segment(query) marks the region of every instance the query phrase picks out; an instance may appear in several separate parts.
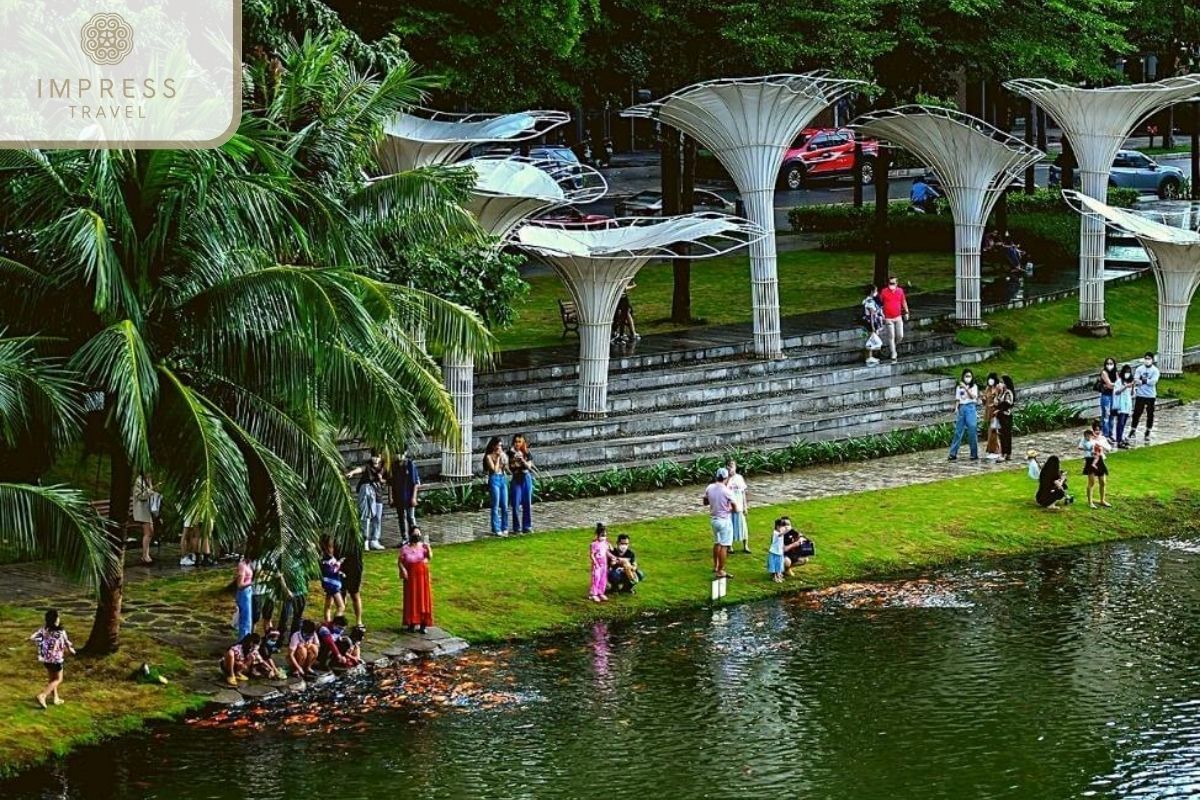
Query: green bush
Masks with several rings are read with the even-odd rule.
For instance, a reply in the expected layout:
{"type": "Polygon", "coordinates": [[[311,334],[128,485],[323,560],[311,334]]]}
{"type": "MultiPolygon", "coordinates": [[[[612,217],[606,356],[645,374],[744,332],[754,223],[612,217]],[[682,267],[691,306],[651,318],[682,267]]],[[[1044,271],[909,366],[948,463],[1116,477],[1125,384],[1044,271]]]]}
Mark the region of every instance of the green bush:
{"type": "Polygon", "coordinates": [[[1000,348],[1011,353],[1016,353],[1018,350],[1018,343],[1012,337],[998,335],[992,337],[990,341],[990,346],[1000,348]]]}
{"type": "MultiPolygon", "coordinates": [[[[861,461],[939,448],[947,445],[953,433],[953,423],[944,422],[930,426],[838,441],[813,442],[800,439],[782,448],[767,450],[734,449],[720,456],[704,456],[686,464],[669,461],[629,468],[615,468],[595,473],[571,473],[538,479],[535,494],[540,501],[569,500],[707,483],[718,468],[733,457],[745,475],[778,474],[818,465],[861,461]]],[[[1069,427],[1079,421],[1077,412],[1057,400],[1019,403],[1014,412],[1014,435],[1020,435],[1069,427]]],[[[421,494],[423,512],[430,514],[481,510],[488,507],[489,495],[485,484],[474,483],[429,490],[421,494]]]]}

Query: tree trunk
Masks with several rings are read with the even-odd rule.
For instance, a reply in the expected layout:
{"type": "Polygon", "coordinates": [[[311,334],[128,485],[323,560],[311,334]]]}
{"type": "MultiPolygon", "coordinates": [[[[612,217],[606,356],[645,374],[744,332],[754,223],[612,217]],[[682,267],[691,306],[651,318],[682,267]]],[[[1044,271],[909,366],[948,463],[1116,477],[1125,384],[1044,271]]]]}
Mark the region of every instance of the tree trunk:
{"type": "Polygon", "coordinates": [[[1044,153],[1048,153],[1048,117],[1044,109],[1039,106],[1037,109],[1037,116],[1038,120],[1037,127],[1037,147],[1044,153]]]}
{"type": "Polygon", "coordinates": [[[1191,138],[1190,142],[1191,148],[1190,158],[1191,170],[1190,186],[1192,199],[1200,199],[1200,101],[1192,102],[1191,138]]]}
{"type": "Polygon", "coordinates": [[[1166,109],[1162,134],[1162,146],[1169,149],[1174,146],[1174,140],[1173,131],[1175,124],[1175,107],[1172,105],[1166,109]]]}
{"type": "Polygon", "coordinates": [[[876,286],[886,286],[890,272],[889,259],[891,245],[888,234],[889,178],[891,159],[891,149],[880,144],[875,165],[874,181],[875,199],[875,248],[874,282],[876,286]]]}
{"type": "MultiPolygon", "coordinates": [[[[1026,114],[1025,133],[1024,141],[1032,147],[1035,143],[1035,130],[1038,126],[1039,118],[1038,107],[1030,100],[1026,114]]],[[[1025,171],[1024,182],[1024,193],[1029,194],[1034,194],[1036,177],[1035,166],[1031,164],[1025,171]]],[[[1041,132],[1037,131],[1037,136],[1041,137],[1041,132]]]]}
{"type": "Polygon", "coordinates": [[[863,152],[861,140],[856,132],[855,137],[853,156],[853,170],[852,174],[853,190],[853,206],[860,209],[864,203],[864,196],[862,176],[863,152]]]}
{"type": "MultiPolygon", "coordinates": [[[[673,279],[673,290],[671,319],[673,323],[686,324],[693,322],[690,288],[691,260],[685,257],[672,259],[673,279]]],[[[697,150],[695,139],[681,134],[682,146],[682,174],[678,213],[691,213],[694,209],[694,196],[697,150]]],[[[680,244],[675,248],[683,257],[691,251],[687,244],[680,244]]]]}
{"type": "Polygon", "coordinates": [[[1061,139],[1062,147],[1062,153],[1060,179],[1060,188],[1065,189],[1071,189],[1075,188],[1075,160],[1073,150],[1070,142],[1064,132],[1061,139]]]}
{"type": "Polygon", "coordinates": [[[103,655],[115,652],[119,645],[119,635],[123,594],[123,576],[125,548],[125,527],[128,522],[133,479],[132,469],[120,451],[120,446],[114,443],[109,450],[112,454],[108,543],[113,559],[101,581],[97,607],[92,629],[84,648],[89,654],[103,655]]]}

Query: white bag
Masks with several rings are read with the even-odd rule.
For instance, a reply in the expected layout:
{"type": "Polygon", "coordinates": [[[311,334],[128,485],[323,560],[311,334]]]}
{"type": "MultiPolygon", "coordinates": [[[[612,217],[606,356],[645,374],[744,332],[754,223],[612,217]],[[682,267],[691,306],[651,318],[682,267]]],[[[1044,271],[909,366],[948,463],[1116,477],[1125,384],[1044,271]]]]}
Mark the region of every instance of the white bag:
{"type": "Polygon", "coordinates": [[[865,348],[869,350],[877,350],[882,348],[883,344],[881,339],[877,332],[872,332],[866,341],[865,348]]]}
{"type": "Polygon", "coordinates": [[[157,492],[152,492],[149,497],[148,502],[148,507],[152,516],[156,518],[161,516],[163,498],[161,493],[157,492]]]}

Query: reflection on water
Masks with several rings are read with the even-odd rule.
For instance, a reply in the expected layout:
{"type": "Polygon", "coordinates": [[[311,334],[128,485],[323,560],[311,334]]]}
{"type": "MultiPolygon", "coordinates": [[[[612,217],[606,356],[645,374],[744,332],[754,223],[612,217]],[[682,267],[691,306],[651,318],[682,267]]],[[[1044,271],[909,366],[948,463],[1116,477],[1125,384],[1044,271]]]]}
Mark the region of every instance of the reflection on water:
{"type": "Polygon", "coordinates": [[[597,625],[579,634],[501,650],[481,649],[460,660],[391,669],[374,681],[327,691],[284,706],[170,726],[87,751],[0,788],[2,797],[139,798],[226,798],[369,797],[385,792],[407,798],[640,798],[657,791],[665,797],[954,798],[1166,797],[1200,794],[1200,543],[1189,538],[1093,547],[947,570],[917,580],[852,584],[781,600],[633,623],[597,625]]]}

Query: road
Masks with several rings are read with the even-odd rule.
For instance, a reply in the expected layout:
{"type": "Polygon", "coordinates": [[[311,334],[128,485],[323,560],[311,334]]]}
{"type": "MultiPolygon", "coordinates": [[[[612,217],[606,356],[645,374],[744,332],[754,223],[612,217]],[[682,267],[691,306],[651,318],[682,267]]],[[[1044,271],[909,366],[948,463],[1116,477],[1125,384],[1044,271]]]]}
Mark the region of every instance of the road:
{"type": "MultiPolygon", "coordinates": [[[[848,178],[823,181],[811,188],[792,191],[777,190],[775,195],[776,223],[777,229],[788,228],[787,213],[792,207],[843,203],[850,203],[853,199],[853,188],[848,178]]],[[[603,171],[610,188],[608,194],[597,202],[580,207],[588,212],[613,216],[614,197],[627,196],[643,190],[660,188],[660,178],[656,164],[625,167],[616,167],[603,171]]],[[[903,199],[908,197],[913,171],[893,175],[889,185],[889,198],[903,199]]],[[[698,188],[708,189],[730,199],[736,199],[737,193],[728,183],[697,181],[698,188]]],[[[1187,174],[1190,169],[1187,153],[1180,155],[1164,156],[1156,159],[1160,164],[1179,167],[1187,174]]],[[[1046,186],[1048,166],[1040,164],[1035,171],[1035,181],[1038,186],[1046,186]]],[[[875,200],[874,186],[866,186],[864,190],[864,203],[871,204],[875,200]]]]}

